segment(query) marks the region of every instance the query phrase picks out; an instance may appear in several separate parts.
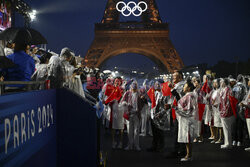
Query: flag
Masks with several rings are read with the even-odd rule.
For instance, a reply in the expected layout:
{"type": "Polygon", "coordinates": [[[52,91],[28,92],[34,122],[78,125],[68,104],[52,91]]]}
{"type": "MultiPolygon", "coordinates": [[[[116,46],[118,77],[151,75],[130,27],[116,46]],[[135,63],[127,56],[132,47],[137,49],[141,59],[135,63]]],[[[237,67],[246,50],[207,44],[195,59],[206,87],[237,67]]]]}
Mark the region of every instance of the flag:
{"type": "Polygon", "coordinates": [[[50,89],[50,80],[46,80],[45,83],[46,87],[45,85],[46,89],[46,90],[50,89]]]}
{"type": "Polygon", "coordinates": [[[129,114],[126,112],[125,111],[123,117],[127,120],[129,120],[129,114]]]}
{"type": "MultiPolygon", "coordinates": [[[[172,117],[174,121],[176,119],[176,115],[175,110],[176,109],[172,108],[172,117]]],[[[177,106],[177,102],[176,99],[174,99],[173,106],[177,106]]]]}
{"type": "Polygon", "coordinates": [[[245,118],[250,118],[250,109],[247,107],[245,111],[245,118]]]}
{"type": "Polygon", "coordinates": [[[170,96],[171,94],[171,88],[168,86],[169,82],[166,82],[162,84],[162,92],[163,96],[170,96]]]}
{"type": "Polygon", "coordinates": [[[156,105],[155,92],[154,88],[152,86],[148,91],[147,93],[151,101],[152,105],[151,109],[152,107],[153,109],[156,105]]]}
{"type": "Polygon", "coordinates": [[[113,91],[114,90],[114,86],[109,84],[106,85],[105,95],[109,97],[113,91]]]}
{"type": "Polygon", "coordinates": [[[122,96],[122,93],[120,92],[122,92],[120,88],[119,87],[115,87],[112,92],[110,96],[109,96],[105,102],[105,104],[107,104],[112,101],[115,100],[119,101],[122,96]]]}
{"type": "Polygon", "coordinates": [[[205,104],[198,103],[198,109],[199,117],[199,121],[202,121],[203,114],[205,110],[205,104]]]}
{"type": "Polygon", "coordinates": [[[229,95],[229,99],[232,110],[235,117],[237,117],[236,113],[238,100],[234,97],[229,95]]]}
{"type": "Polygon", "coordinates": [[[202,87],[201,90],[206,93],[209,93],[211,90],[208,85],[208,84],[207,80],[202,87]]]}

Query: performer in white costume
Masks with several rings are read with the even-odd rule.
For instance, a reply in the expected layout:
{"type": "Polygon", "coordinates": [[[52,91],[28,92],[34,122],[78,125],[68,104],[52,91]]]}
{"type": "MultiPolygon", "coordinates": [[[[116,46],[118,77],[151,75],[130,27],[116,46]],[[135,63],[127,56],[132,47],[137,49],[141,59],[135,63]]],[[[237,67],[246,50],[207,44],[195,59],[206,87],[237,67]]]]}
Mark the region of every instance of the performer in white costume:
{"type": "Polygon", "coordinates": [[[124,149],[126,150],[130,150],[135,149],[136,151],[140,151],[141,149],[139,145],[139,131],[141,110],[144,104],[143,99],[141,99],[140,94],[138,90],[138,85],[136,81],[132,81],[134,82],[131,85],[131,89],[125,93],[121,101],[122,106],[123,105],[127,105],[128,107],[129,123],[129,128],[128,137],[129,141],[128,146],[124,149]]]}
{"type": "MultiPolygon", "coordinates": [[[[147,121],[148,115],[150,111],[149,111],[150,109],[148,103],[144,104],[144,105],[141,111],[141,115],[140,128],[140,136],[146,136],[147,128],[147,121]]],[[[142,89],[141,87],[140,92],[141,96],[145,97],[148,95],[146,95],[148,88],[147,84],[146,86],[147,79],[143,82],[142,89]]]]}
{"type": "MultiPolygon", "coordinates": [[[[243,101],[240,103],[240,106],[243,107],[244,112],[245,110],[245,115],[247,126],[249,138],[250,138],[250,89],[249,89],[247,94],[243,101]]],[[[250,147],[246,148],[245,147],[245,151],[250,151],[250,147]]],[[[250,88],[250,79],[248,82],[248,88],[250,88]]]]}
{"type": "Polygon", "coordinates": [[[197,97],[195,93],[193,93],[194,87],[191,81],[187,81],[187,82],[184,86],[183,90],[185,94],[178,102],[178,107],[176,113],[177,118],[178,122],[178,142],[181,143],[185,143],[186,145],[186,151],[187,153],[185,157],[180,160],[183,161],[190,161],[192,157],[192,143],[194,139],[198,136],[198,110],[197,97]]]}
{"type": "Polygon", "coordinates": [[[222,134],[223,136],[222,125],[221,118],[219,110],[220,98],[220,91],[219,87],[220,81],[219,79],[215,79],[214,81],[213,79],[213,89],[211,93],[210,99],[210,103],[212,110],[212,114],[214,122],[214,140],[211,141],[211,143],[215,143],[217,144],[222,142],[222,134]]]}
{"type": "Polygon", "coordinates": [[[205,105],[204,120],[205,125],[208,125],[210,127],[210,131],[211,135],[209,138],[209,139],[214,140],[215,136],[215,130],[214,126],[213,111],[210,103],[210,99],[211,93],[212,92],[208,91],[207,90],[208,87],[211,91],[211,84],[210,86],[211,80],[211,75],[204,75],[203,78],[203,85],[201,90],[203,91],[204,101],[205,105]],[[207,88],[204,89],[204,85],[207,84],[207,88]]]}
{"type": "Polygon", "coordinates": [[[222,150],[223,149],[227,149],[231,148],[232,144],[232,125],[235,118],[234,117],[230,102],[229,96],[232,96],[232,92],[230,88],[229,87],[229,83],[228,79],[222,79],[220,82],[221,87],[220,96],[220,105],[219,107],[222,124],[224,135],[224,145],[221,145],[222,150]]]}
{"type": "Polygon", "coordinates": [[[198,126],[199,136],[193,140],[195,141],[193,142],[203,142],[204,125],[204,122],[203,117],[205,109],[204,98],[204,93],[205,92],[201,91],[201,87],[200,80],[199,78],[193,77],[192,80],[192,82],[194,86],[195,87],[194,92],[198,98],[197,100],[198,104],[198,109],[199,117],[198,126]]]}

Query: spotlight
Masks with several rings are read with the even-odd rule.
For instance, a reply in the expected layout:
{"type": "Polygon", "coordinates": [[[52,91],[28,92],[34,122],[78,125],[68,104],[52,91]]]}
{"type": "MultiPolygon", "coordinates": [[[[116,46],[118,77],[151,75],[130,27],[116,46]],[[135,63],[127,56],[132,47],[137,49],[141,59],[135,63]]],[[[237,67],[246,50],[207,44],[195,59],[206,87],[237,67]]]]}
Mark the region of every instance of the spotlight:
{"type": "Polygon", "coordinates": [[[105,70],[104,69],[103,73],[107,74],[112,72],[109,70],[105,70]]]}
{"type": "Polygon", "coordinates": [[[32,23],[36,18],[37,11],[35,10],[31,10],[33,11],[29,13],[29,16],[32,23]]]}

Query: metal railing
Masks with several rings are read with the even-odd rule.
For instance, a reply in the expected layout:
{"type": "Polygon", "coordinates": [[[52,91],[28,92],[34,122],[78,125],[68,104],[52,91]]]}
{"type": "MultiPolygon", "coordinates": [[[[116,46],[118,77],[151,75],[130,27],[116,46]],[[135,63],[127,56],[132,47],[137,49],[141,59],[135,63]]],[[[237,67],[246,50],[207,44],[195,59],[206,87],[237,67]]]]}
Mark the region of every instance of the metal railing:
{"type": "MultiPolygon", "coordinates": [[[[6,88],[11,88],[15,87],[17,89],[19,88],[23,90],[21,92],[24,92],[33,90],[37,90],[41,89],[42,84],[45,89],[45,82],[47,81],[3,81],[1,82],[0,83],[0,95],[6,94],[8,92],[6,88]],[[8,86],[11,85],[10,87],[8,86]],[[21,87],[19,86],[22,85],[21,87]]],[[[15,89],[11,89],[13,90],[12,93],[15,93],[15,89]]],[[[19,92],[21,91],[17,91],[19,92]]]]}
{"type": "MultiPolygon", "coordinates": [[[[7,94],[14,93],[26,92],[36,90],[42,90],[46,88],[45,83],[46,85],[46,81],[3,81],[1,82],[0,83],[0,96],[3,95],[7,94]],[[19,91],[15,91],[15,89],[11,89],[11,92],[5,89],[8,88],[12,88],[14,87],[12,86],[17,86],[15,87],[14,88],[19,91]],[[18,87],[18,86],[22,85],[22,87],[18,87]],[[11,87],[8,86],[11,85],[11,87]],[[20,90],[21,88],[21,92],[20,90]]],[[[91,95],[85,91],[84,90],[85,97],[81,97],[92,106],[95,106],[97,102],[97,99],[96,99],[91,95]]],[[[72,89],[66,88],[71,91],[77,95],[79,95],[78,94],[71,90],[72,89]]]]}

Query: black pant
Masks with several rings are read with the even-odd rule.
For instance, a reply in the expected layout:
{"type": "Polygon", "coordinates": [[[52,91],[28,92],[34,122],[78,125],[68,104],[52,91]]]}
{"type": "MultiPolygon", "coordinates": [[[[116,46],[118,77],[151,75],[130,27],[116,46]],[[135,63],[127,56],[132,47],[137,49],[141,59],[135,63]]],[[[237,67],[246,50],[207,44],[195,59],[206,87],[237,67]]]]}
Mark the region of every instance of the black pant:
{"type": "Polygon", "coordinates": [[[233,142],[234,141],[238,142],[236,141],[238,141],[242,143],[243,141],[243,137],[244,123],[243,121],[239,116],[238,114],[233,124],[232,135],[233,142]]]}
{"type": "Polygon", "coordinates": [[[153,136],[152,148],[157,151],[163,151],[165,145],[164,142],[164,131],[158,128],[155,124],[151,118],[151,124],[153,136]]]}

